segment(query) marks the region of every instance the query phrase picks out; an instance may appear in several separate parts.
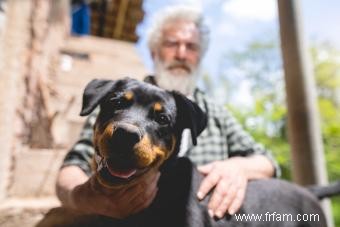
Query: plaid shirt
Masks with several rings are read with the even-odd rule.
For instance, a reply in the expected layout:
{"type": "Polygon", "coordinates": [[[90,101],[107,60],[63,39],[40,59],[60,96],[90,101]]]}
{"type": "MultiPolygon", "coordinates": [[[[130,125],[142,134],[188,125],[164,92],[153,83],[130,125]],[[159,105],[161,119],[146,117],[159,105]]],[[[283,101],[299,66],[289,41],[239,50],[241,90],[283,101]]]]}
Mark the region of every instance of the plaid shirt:
{"type": "MultiPolygon", "coordinates": [[[[197,139],[197,146],[192,146],[188,141],[184,142],[184,137],[189,138],[188,134],[182,136],[181,147],[185,143],[185,152],[180,151],[180,155],[189,157],[196,165],[206,164],[213,161],[226,159],[235,156],[249,156],[254,154],[258,154],[266,156],[271,161],[275,168],[275,175],[276,177],[280,176],[280,169],[277,163],[272,156],[270,152],[265,149],[261,144],[256,143],[250,135],[242,129],[240,125],[223,106],[217,105],[211,100],[201,91],[197,89],[196,90],[193,97],[194,100],[208,116],[207,128],[203,131],[197,139]]],[[[92,174],[91,166],[92,158],[94,154],[94,149],[92,140],[93,134],[93,126],[99,111],[98,107],[87,119],[78,141],[72,148],[66,156],[62,166],[75,165],[79,166],[88,176],[92,174]]]]}

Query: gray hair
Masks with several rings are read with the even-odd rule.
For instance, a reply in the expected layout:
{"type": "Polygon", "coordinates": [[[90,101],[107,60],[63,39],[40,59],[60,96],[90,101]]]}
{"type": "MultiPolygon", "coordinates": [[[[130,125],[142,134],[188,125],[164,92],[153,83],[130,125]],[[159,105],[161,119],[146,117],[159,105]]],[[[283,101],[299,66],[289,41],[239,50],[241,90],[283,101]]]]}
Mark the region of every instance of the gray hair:
{"type": "Polygon", "coordinates": [[[201,58],[207,49],[209,41],[209,30],[207,26],[204,21],[203,14],[199,10],[186,6],[178,5],[176,6],[171,6],[164,9],[160,11],[155,15],[153,19],[153,23],[150,28],[147,35],[148,46],[150,51],[155,50],[158,46],[163,37],[162,36],[162,30],[164,26],[172,22],[175,22],[181,20],[189,21],[194,23],[198,29],[200,38],[201,58]]]}

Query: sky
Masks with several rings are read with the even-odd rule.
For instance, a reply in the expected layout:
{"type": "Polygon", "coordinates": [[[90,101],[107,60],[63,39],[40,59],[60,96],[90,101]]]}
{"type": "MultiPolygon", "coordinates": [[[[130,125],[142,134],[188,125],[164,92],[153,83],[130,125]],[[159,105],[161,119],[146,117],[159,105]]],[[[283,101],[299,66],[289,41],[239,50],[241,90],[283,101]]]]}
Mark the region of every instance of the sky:
{"type": "MultiPolygon", "coordinates": [[[[227,53],[244,48],[246,44],[255,39],[270,38],[279,37],[277,0],[166,0],[145,0],[143,8],[146,13],[144,20],[139,26],[137,32],[140,37],[137,48],[150,72],[152,72],[152,63],[147,49],[146,40],[146,32],[148,27],[152,21],[153,14],[158,10],[169,5],[182,4],[189,5],[201,9],[204,14],[211,33],[211,37],[208,51],[203,62],[203,71],[217,79],[216,75],[219,74],[221,57],[227,53]]],[[[327,42],[331,44],[336,48],[340,50],[340,0],[297,0],[300,4],[301,20],[305,38],[306,44],[309,45],[314,43],[327,42]]]]}
{"type": "MultiPolygon", "coordinates": [[[[277,5],[276,0],[181,0],[145,0],[143,6],[146,13],[143,23],[138,27],[138,33],[141,37],[141,41],[138,45],[138,49],[143,55],[147,55],[147,51],[145,43],[145,33],[152,19],[153,14],[158,10],[169,5],[184,4],[192,6],[201,9],[204,13],[211,30],[211,41],[208,54],[210,58],[214,58],[220,54],[218,52],[228,51],[228,49],[242,46],[251,39],[260,35],[268,35],[265,33],[278,33],[277,5]]],[[[311,43],[316,41],[329,42],[340,48],[340,0],[297,0],[300,1],[303,28],[306,33],[307,42],[311,43]]],[[[146,62],[147,66],[151,68],[150,62],[146,62]]]]}

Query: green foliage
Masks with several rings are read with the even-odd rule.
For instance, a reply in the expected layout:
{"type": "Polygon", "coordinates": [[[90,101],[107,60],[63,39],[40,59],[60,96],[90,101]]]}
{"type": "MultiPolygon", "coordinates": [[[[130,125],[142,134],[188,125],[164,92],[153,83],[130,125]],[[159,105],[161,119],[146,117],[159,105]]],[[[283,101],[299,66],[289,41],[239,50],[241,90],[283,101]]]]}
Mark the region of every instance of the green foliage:
{"type": "Polygon", "coordinates": [[[282,178],[291,180],[291,169],[290,148],[287,139],[285,131],[283,126],[285,121],[286,109],[282,106],[273,108],[272,111],[267,111],[264,107],[264,100],[259,100],[256,102],[256,106],[255,110],[244,111],[242,112],[238,109],[230,105],[229,104],[228,108],[240,122],[245,128],[254,138],[257,141],[263,144],[272,151],[278,162],[281,168],[282,174],[282,178]],[[257,121],[257,119],[262,119],[264,118],[266,119],[257,121]],[[271,132],[275,128],[275,133],[271,132]]]}
{"type": "MultiPolygon", "coordinates": [[[[240,105],[229,103],[228,107],[244,126],[254,137],[258,141],[270,148],[276,157],[282,169],[282,177],[286,179],[291,179],[291,169],[290,148],[287,140],[286,129],[286,111],[282,65],[280,61],[279,46],[273,41],[257,41],[252,43],[243,51],[234,53],[228,55],[227,59],[230,63],[229,67],[236,67],[242,72],[241,76],[251,82],[251,86],[254,106],[240,109],[240,105]]],[[[327,168],[330,181],[336,180],[340,180],[340,73],[340,52],[327,44],[322,44],[311,48],[311,53],[318,95],[318,100],[323,141],[327,164],[327,168]]],[[[333,199],[333,213],[335,216],[336,226],[340,226],[340,198],[333,199]]],[[[239,91],[236,85],[234,92],[239,91]]],[[[228,78],[231,80],[236,78],[228,78]]]]}
{"type": "Polygon", "coordinates": [[[321,44],[311,48],[311,54],[314,67],[314,71],[316,78],[319,92],[319,96],[327,98],[333,101],[334,103],[339,102],[334,99],[336,90],[338,90],[340,86],[340,57],[339,51],[334,48],[328,44],[321,44]]]}
{"type": "Polygon", "coordinates": [[[340,226],[340,199],[339,197],[332,199],[332,210],[334,218],[335,226],[340,226]]]}
{"type": "Polygon", "coordinates": [[[327,167],[329,178],[331,180],[340,180],[340,165],[339,167],[340,159],[340,52],[328,44],[321,44],[312,48],[311,49],[311,53],[314,67],[314,71],[318,92],[319,99],[318,100],[320,113],[322,132],[324,148],[326,153],[327,167]]]}

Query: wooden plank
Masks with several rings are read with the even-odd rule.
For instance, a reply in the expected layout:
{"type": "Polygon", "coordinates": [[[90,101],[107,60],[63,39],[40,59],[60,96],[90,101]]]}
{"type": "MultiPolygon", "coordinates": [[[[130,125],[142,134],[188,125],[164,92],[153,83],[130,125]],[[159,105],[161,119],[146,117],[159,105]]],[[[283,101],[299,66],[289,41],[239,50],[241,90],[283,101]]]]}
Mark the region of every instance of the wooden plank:
{"type": "Polygon", "coordinates": [[[114,30],[113,37],[119,39],[123,33],[124,25],[125,20],[128,7],[130,1],[128,0],[122,0],[121,2],[120,0],[119,10],[117,16],[117,22],[114,30]]]}

